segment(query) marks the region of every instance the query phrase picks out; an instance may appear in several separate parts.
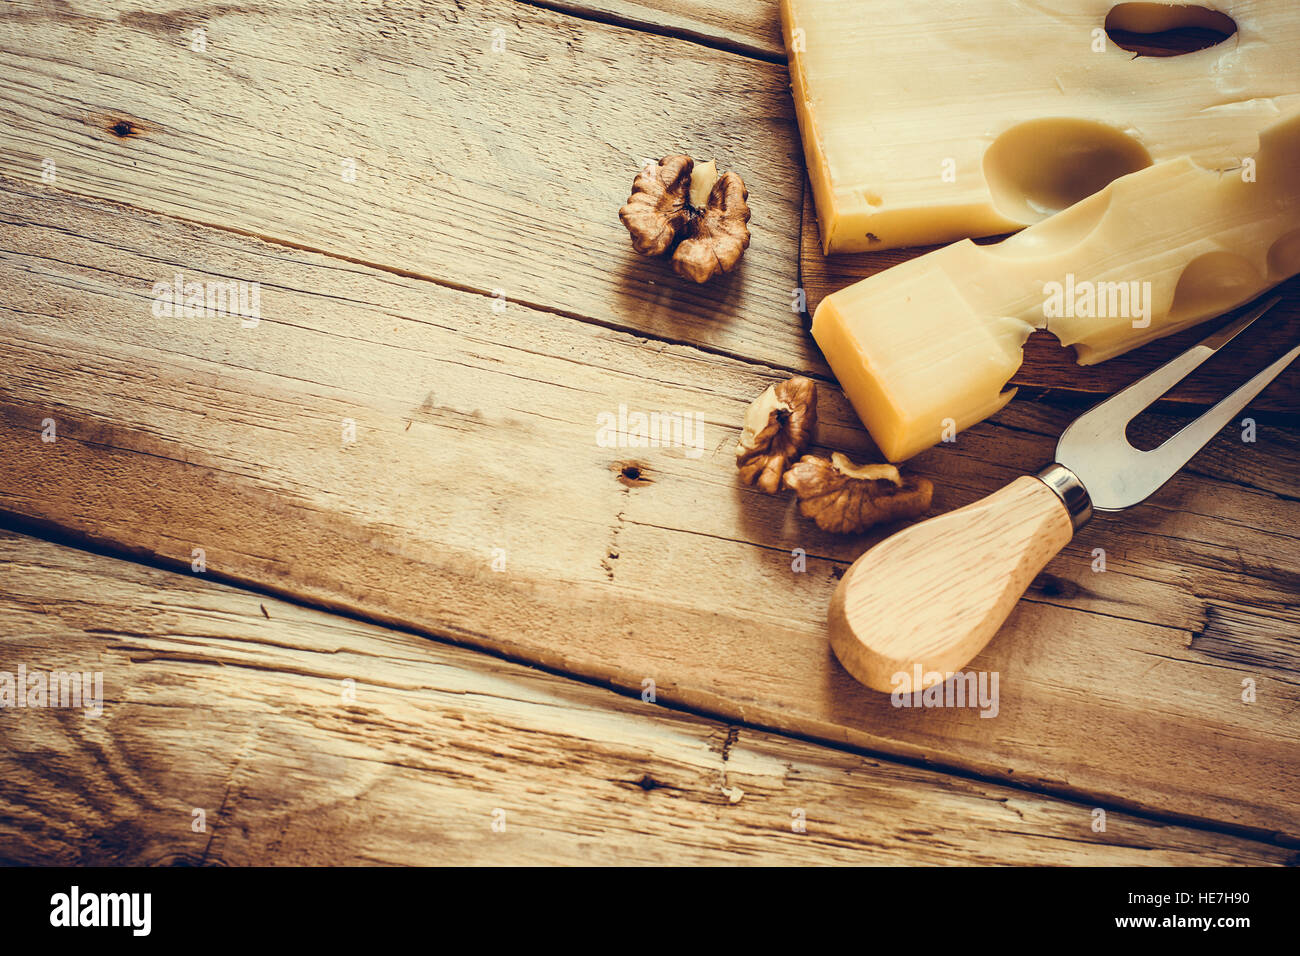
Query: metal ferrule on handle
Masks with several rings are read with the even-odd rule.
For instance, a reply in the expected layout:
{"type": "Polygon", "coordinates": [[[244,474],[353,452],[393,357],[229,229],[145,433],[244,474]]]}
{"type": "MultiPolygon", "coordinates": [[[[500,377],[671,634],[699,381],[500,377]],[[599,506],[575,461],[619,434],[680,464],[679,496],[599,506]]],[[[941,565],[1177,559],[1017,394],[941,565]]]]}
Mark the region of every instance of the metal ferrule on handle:
{"type": "Polygon", "coordinates": [[[1077,475],[1068,468],[1058,463],[1053,463],[1039,470],[1035,477],[1044,482],[1061,500],[1065,506],[1076,533],[1093,516],[1093,506],[1087,491],[1077,475]]]}

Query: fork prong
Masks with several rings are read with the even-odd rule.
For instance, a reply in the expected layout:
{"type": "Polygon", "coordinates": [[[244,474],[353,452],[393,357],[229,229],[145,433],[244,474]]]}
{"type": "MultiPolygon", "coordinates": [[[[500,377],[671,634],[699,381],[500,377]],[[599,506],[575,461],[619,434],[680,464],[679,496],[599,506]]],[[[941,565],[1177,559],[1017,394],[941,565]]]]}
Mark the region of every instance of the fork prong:
{"type": "Polygon", "coordinates": [[[1138,504],[1161,487],[1235,415],[1300,354],[1300,345],[1288,352],[1153,451],[1140,451],[1125,437],[1128,422],[1278,302],[1275,298],[1249,307],[1241,317],[1160,368],[1078,417],[1063,433],[1057,445],[1056,461],[1072,471],[1086,488],[1095,511],[1117,511],[1138,504]]]}
{"type": "Polygon", "coordinates": [[[1240,317],[1162,366],[1093,407],[1083,417],[1098,425],[1123,432],[1124,426],[1259,318],[1282,300],[1277,296],[1252,307],[1240,317]]]}
{"type": "Polygon", "coordinates": [[[1187,424],[1174,435],[1149,453],[1158,467],[1172,472],[1181,468],[1256,396],[1300,355],[1300,345],[1297,345],[1193,421],[1187,424]]]}

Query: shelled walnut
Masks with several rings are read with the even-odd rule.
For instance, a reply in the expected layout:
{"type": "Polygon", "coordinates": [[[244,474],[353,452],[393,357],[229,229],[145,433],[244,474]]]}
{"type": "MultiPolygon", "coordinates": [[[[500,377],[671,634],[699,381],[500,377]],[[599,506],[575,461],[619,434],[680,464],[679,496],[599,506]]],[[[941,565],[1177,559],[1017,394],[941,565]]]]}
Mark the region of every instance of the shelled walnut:
{"type": "Polygon", "coordinates": [[[841,453],[835,451],[829,460],[807,454],[783,474],[783,485],[796,494],[801,514],[814,520],[822,530],[834,533],[858,533],[873,525],[918,517],[930,507],[934,487],[928,479],[910,476],[905,480],[894,465],[880,464],[858,466],[841,453]]]}
{"type": "Polygon", "coordinates": [[[794,377],[786,381],[768,387],[747,409],[740,441],[736,448],[737,464],[742,480],[769,494],[778,493],[785,470],[810,444],[816,427],[817,415],[816,403],[817,391],[815,381],[802,377],[794,377]]]}
{"type": "Polygon", "coordinates": [[[634,181],[632,194],[620,211],[620,218],[631,235],[634,250],[643,255],[662,255],[671,250],[674,271],[701,284],[718,274],[732,270],[750,242],[748,192],[741,177],[730,171],[719,177],[715,161],[697,165],[688,155],[672,155],[662,158],[657,165],[646,164],[634,181]]]}

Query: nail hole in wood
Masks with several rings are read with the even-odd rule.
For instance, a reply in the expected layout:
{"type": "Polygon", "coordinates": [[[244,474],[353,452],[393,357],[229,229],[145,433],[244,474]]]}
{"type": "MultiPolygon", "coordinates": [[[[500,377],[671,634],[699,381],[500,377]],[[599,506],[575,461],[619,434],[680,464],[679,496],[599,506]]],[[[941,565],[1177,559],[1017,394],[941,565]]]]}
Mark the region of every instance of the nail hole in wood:
{"type": "Polygon", "coordinates": [[[634,461],[615,462],[612,468],[618,481],[627,487],[637,487],[652,483],[648,475],[648,469],[641,463],[634,461]]]}

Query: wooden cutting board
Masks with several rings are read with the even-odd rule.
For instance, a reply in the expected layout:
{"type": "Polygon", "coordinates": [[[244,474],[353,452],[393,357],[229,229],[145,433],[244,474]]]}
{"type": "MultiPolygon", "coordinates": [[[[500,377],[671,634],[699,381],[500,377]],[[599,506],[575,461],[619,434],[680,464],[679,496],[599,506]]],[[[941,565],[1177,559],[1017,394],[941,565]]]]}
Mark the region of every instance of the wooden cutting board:
{"type": "MultiPolygon", "coordinates": [[[[1054,335],[1035,331],[1026,344],[1024,361],[1011,381],[1012,385],[1051,389],[1088,395],[1109,394],[1140,377],[1208,335],[1226,320],[1217,320],[1176,334],[1095,366],[1078,366],[1073,347],[1062,348],[1054,335]]],[[[1295,344],[1300,334],[1300,276],[1278,288],[1285,300],[1242,337],[1167,394],[1166,402],[1196,405],[1210,405],[1295,344]]],[[[823,297],[845,286],[938,247],[929,247],[826,256],[823,251],[810,187],[805,186],[800,251],[800,283],[806,294],[809,320],[823,297]]],[[[1300,364],[1284,373],[1251,404],[1250,411],[1275,415],[1300,414],[1300,364]]]]}

